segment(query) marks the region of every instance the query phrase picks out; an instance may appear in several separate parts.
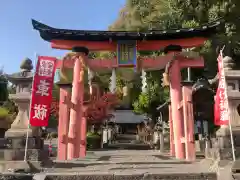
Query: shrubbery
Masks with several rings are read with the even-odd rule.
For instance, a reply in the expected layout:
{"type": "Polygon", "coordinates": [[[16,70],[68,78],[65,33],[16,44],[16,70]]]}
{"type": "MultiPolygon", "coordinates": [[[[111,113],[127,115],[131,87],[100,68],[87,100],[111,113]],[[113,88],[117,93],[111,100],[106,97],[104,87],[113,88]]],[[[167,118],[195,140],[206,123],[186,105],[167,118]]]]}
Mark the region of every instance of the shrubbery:
{"type": "Polygon", "coordinates": [[[9,110],[3,107],[0,107],[0,118],[7,118],[9,115],[9,110]]]}

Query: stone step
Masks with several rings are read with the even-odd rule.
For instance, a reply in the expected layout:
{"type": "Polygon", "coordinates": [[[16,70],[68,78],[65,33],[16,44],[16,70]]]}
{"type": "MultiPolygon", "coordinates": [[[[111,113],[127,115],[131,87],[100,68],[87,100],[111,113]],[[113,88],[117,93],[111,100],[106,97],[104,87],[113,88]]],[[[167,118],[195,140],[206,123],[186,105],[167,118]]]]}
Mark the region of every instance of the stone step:
{"type": "Polygon", "coordinates": [[[136,140],[136,135],[130,134],[118,134],[116,138],[118,140],[136,140]]]}
{"type": "Polygon", "coordinates": [[[53,162],[49,160],[44,161],[46,162],[38,161],[0,161],[0,172],[3,173],[35,173],[40,172],[44,169],[42,168],[51,168],[53,166],[53,162]]]}
{"type": "Polygon", "coordinates": [[[110,144],[107,146],[111,149],[121,149],[136,150],[147,150],[151,149],[149,145],[147,144],[140,144],[124,143],[118,143],[114,144],[110,144]]]}
{"type": "Polygon", "coordinates": [[[154,179],[161,180],[177,180],[175,179],[182,180],[217,180],[217,176],[216,173],[182,173],[160,174],[162,173],[156,174],[137,174],[135,173],[131,175],[127,174],[107,174],[109,173],[103,174],[104,173],[100,174],[92,173],[94,174],[89,174],[83,173],[85,174],[79,174],[78,172],[74,173],[70,172],[72,173],[42,173],[33,175],[7,174],[2,174],[0,175],[0,179],[8,179],[29,180],[34,180],[32,179],[39,180],[47,180],[66,179],[82,180],[87,179],[92,180],[124,180],[122,179],[131,180],[156,180],[154,179]]]}

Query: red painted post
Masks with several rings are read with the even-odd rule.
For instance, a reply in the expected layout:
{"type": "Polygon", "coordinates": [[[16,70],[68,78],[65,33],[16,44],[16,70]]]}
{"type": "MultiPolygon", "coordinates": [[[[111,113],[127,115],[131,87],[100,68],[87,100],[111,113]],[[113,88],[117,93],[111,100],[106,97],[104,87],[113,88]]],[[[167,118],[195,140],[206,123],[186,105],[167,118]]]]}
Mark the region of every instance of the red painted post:
{"type": "Polygon", "coordinates": [[[69,121],[69,109],[68,104],[64,103],[65,99],[65,98],[69,97],[68,87],[66,87],[60,86],[60,93],[59,110],[59,114],[58,131],[58,155],[57,159],[60,160],[67,160],[67,149],[68,139],[69,121]]]}
{"type": "Polygon", "coordinates": [[[184,137],[185,141],[185,156],[186,160],[190,160],[189,153],[189,139],[188,134],[189,136],[189,130],[188,123],[190,119],[189,120],[188,104],[187,100],[188,98],[188,90],[186,86],[184,86],[182,87],[182,91],[183,101],[182,99],[183,104],[183,108],[184,124],[184,133],[185,139],[184,137]]]}
{"type": "Polygon", "coordinates": [[[80,135],[80,157],[85,157],[86,155],[86,144],[87,144],[86,140],[87,128],[87,124],[86,117],[83,116],[81,119],[81,123],[80,128],[81,126],[80,135]]]}
{"type": "Polygon", "coordinates": [[[70,140],[68,142],[68,146],[67,159],[70,160],[74,158],[78,158],[79,156],[79,150],[80,148],[78,139],[79,133],[78,133],[80,125],[80,119],[79,114],[81,109],[81,105],[79,105],[80,96],[81,96],[83,92],[81,91],[80,90],[80,83],[81,85],[80,79],[81,61],[79,58],[75,58],[75,62],[73,71],[73,75],[72,90],[71,102],[73,106],[70,110],[70,114],[69,129],[68,136],[70,140]]]}
{"type": "Polygon", "coordinates": [[[175,153],[174,140],[173,128],[172,115],[171,105],[169,105],[169,121],[170,135],[170,154],[171,156],[175,156],[175,153]]]}
{"type": "Polygon", "coordinates": [[[196,157],[195,147],[194,136],[194,118],[193,114],[192,97],[192,87],[190,86],[183,86],[183,92],[184,102],[183,106],[184,116],[184,122],[185,126],[184,127],[186,143],[185,145],[186,153],[186,160],[193,161],[195,161],[196,157]]]}
{"type": "MultiPolygon", "coordinates": [[[[84,158],[86,155],[86,141],[87,125],[86,118],[85,118],[83,113],[84,113],[83,103],[84,99],[84,68],[82,63],[80,69],[77,73],[80,74],[79,77],[79,88],[78,92],[79,96],[79,102],[77,106],[78,111],[79,109],[78,119],[79,123],[78,128],[79,129],[77,139],[78,151],[79,157],[84,158]]],[[[84,53],[79,53],[79,58],[81,63],[85,62],[85,59],[86,57],[84,53]]]]}
{"type": "Polygon", "coordinates": [[[170,91],[171,101],[172,113],[173,125],[174,137],[175,151],[175,155],[177,159],[184,159],[184,150],[183,145],[181,141],[181,139],[183,136],[183,120],[182,115],[178,107],[182,99],[181,81],[181,76],[179,62],[176,58],[176,60],[174,60],[171,67],[170,68],[170,91]]]}

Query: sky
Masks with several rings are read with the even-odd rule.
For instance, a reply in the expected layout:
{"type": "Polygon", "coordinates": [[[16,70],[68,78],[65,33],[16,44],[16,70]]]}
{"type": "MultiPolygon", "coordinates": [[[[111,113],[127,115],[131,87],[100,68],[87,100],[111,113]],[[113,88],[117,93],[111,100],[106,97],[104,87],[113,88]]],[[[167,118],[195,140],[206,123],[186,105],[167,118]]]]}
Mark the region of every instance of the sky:
{"type": "Polygon", "coordinates": [[[86,30],[107,30],[108,26],[112,24],[117,18],[120,10],[125,5],[125,0],[0,0],[0,66],[3,66],[4,72],[9,74],[19,71],[21,62],[25,58],[36,59],[36,55],[61,57],[67,51],[51,49],[50,43],[46,42],[41,38],[36,30],[33,30],[31,19],[34,19],[50,26],[58,28],[86,30]]]}

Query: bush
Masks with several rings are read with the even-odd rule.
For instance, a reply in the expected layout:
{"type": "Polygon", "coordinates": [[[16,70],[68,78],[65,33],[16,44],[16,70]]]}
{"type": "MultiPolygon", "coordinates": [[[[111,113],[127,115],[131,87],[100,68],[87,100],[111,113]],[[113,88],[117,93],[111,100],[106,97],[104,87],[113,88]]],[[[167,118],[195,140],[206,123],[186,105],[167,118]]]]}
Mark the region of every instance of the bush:
{"type": "Polygon", "coordinates": [[[9,114],[17,114],[18,112],[18,108],[12,100],[8,99],[9,100],[5,101],[2,107],[3,108],[7,109],[9,112],[9,114]]]}
{"type": "Polygon", "coordinates": [[[94,133],[88,132],[87,135],[87,149],[97,149],[101,147],[101,137],[98,133],[94,133]]]}
{"type": "Polygon", "coordinates": [[[6,108],[2,107],[0,107],[0,118],[7,118],[9,116],[9,112],[6,108]]]}

